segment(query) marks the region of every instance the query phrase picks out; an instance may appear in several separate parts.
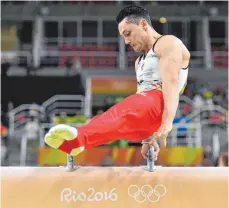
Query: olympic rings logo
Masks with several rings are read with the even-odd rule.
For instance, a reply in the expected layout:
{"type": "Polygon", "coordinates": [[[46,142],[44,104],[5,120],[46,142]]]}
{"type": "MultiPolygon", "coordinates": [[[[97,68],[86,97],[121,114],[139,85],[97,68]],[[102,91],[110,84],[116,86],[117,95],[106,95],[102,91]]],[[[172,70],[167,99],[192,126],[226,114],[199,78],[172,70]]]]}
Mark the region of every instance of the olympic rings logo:
{"type": "Polygon", "coordinates": [[[145,185],[140,188],[136,185],[131,185],[128,189],[128,195],[133,198],[134,198],[136,202],[141,203],[142,203],[148,200],[150,202],[158,202],[161,197],[165,196],[165,195],[167,192],[166,187],[163,185],[158,185],[153,188],[149,185],[145,185]]]}

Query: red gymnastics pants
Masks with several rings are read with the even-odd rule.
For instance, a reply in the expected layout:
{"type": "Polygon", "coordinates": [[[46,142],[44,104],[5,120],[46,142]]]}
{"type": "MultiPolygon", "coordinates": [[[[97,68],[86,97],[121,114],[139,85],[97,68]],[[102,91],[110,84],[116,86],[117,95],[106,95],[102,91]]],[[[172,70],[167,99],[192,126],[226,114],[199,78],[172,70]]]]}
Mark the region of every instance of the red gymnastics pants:
{"type": "Polygon", "coordinates": [[[147,91],[142,94],[134,94],[128,97],[122,101],[116,104],[102,114],[94,117],[89,123],[79,128],[78,129],[78,137],[70,141],[65,140],[63,144],[58,148],[70,154],[72,148],[73,149],[82,146],[86,149],[108,143],[116,140],[141,141],[147,138],[157,131],[161,124],[162,116],[164,105],[162,91],[158,90],[150,90],[152,91],[147,91]]]}

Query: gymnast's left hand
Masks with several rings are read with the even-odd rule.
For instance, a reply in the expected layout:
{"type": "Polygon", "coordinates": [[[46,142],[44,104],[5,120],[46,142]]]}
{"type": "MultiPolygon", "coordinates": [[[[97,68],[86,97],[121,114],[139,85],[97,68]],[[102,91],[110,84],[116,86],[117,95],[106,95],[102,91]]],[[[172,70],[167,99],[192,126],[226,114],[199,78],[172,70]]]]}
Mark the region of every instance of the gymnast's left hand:
{"type": "Polygon", "coordinates": [[[167,143],[167,141],[166,143],[167,137],[169,133],[172,129],[173,125],[172,123],[162,123],[160,127],[157,132],[155,132],[153,136],[151,141],[149,142],[152,146],[154,142],[160,139],[162,140],[162,147],[166,147],[167,143]]]}
{"type": "MultiPolygon", "coordinates": [[[[144,159],[148,159],[148,155],[149,143],[146,143],[142,145],[141,153],[144,159]]],[[[157,142],[152,142],[154,143],[150,144],[151,145],[154,147],[154,161],[156,161],[160,150],[159,146],[157,142]]]]}

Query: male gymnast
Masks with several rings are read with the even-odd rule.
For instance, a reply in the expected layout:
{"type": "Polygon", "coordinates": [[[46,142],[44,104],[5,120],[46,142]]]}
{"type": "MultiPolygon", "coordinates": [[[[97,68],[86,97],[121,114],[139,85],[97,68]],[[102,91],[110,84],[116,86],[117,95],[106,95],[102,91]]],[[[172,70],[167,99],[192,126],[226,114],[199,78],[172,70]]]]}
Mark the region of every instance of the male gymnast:
{"type": "Polygon", "coordinates": [[[136,76],[137,80],[137,93],[130,96],[113,106],[102,114],[95,117],[88,123],[82,126],[77,129],[68,125],[60,124],[52,127],[45,136],[45,142],[51,147],[62,151],[73,156],[77,155],[85,149],[90,148],[117,140],[122,139],[130,141],[142,141],[142,155],[146,160],[149,145],[153,145],[155,150],[156,160],[159,152],[158,140],[162,138],[162,146],[166,147],[166,140],[168,133],[172,130],[173,122],[179,103],[179,97],[182,93],[186,85],[188,73],[188,67],[190,58],[190,54],[183,42],[173,35],[162,35],[155,31],[152,25],[149,13],[141,7],[137,6],[128,6],[121,10],[116,18],[120,35],[124,38],[126,44],[132,47],[135,52],[140,52],[143,54],[138,57],[135,63],[136,76]]]}

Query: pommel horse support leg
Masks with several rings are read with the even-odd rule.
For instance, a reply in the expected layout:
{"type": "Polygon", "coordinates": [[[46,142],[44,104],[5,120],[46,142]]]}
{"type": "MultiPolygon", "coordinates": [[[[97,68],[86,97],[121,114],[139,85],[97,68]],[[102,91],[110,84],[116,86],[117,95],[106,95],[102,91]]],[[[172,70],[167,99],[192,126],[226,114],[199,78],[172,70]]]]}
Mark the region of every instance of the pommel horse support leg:
{"type": "MultiPolygon", "coordinates": [[[[154,152],[154,147],[150,145],[149,144],[148,154],[147,165],[142,167],[144,168],[143,169],[149,172],[153,172],[157,170],[155,169],[158,167],[163,167],[161,166],[155,166],[154,157],[155,159],[154,152]]],[[[67,172],[72,172],[80,168],[80,166],[76,165],[74,165],[74,161],[73,156],[69,155],[67,155],[67,165],[65,167],[67,172]]]]}

